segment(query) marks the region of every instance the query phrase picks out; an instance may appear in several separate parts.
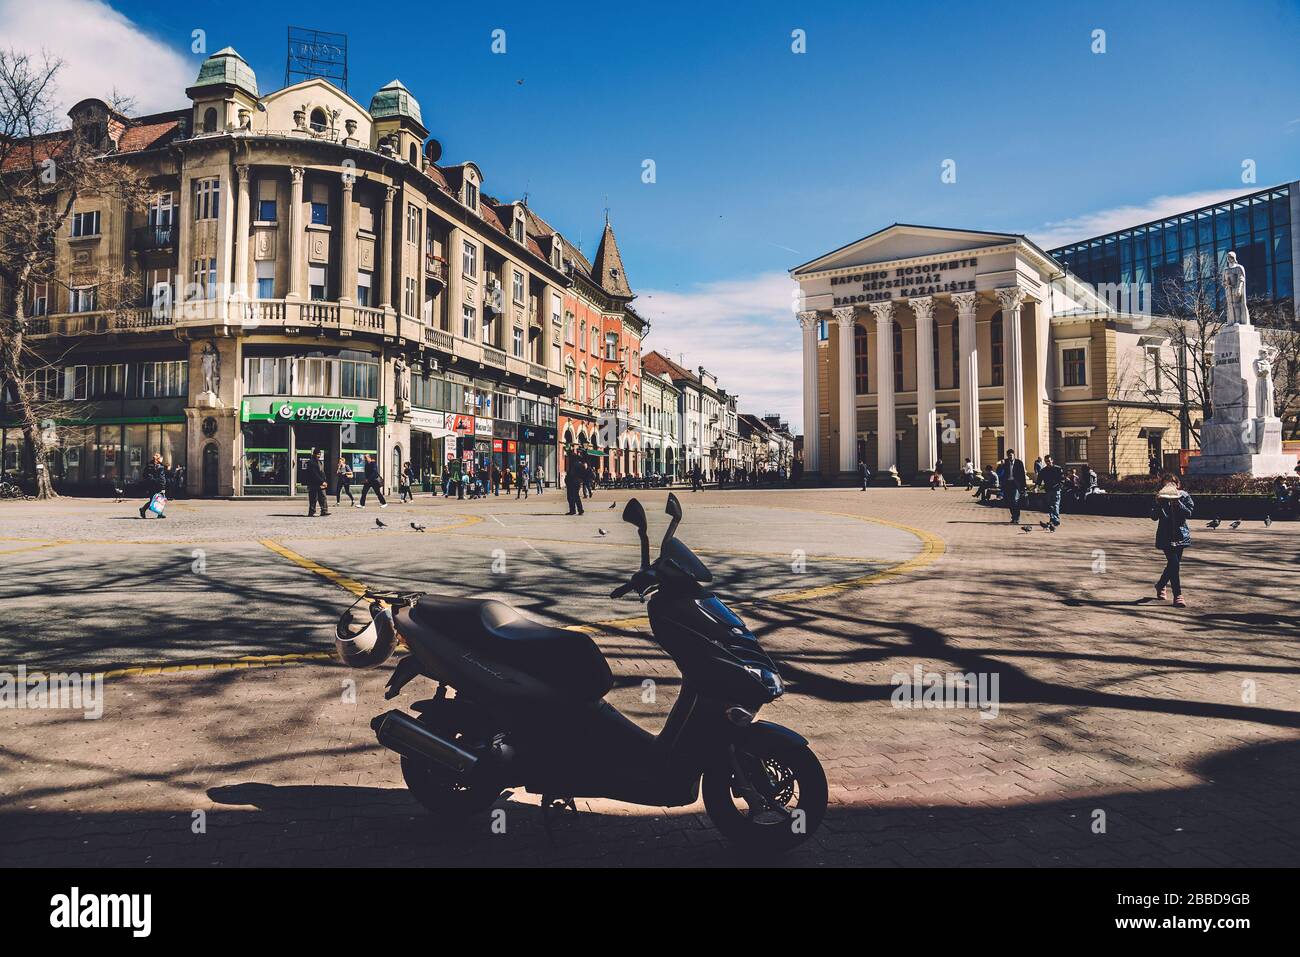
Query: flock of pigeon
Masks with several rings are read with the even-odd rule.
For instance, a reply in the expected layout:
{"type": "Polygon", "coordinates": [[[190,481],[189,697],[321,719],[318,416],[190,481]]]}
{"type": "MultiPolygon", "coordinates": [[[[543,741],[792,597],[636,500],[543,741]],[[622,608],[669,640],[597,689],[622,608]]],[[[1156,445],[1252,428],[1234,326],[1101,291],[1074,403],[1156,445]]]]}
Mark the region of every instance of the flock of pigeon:
{"type": "MultiPolygon", "coordinates": [[[[1205,527],[1211,530],[1218,529],[1222,524],[1221,519],[1217,517],[1207,523],[1205,527]]],[[[1054,532],[1057,527],[1045,522],[1039,522],[1040,527],[1050,532],[1054,532]]],[[[1236,530],[1243,524],[1242,520],[1233,520],[1228,527],[1232,530],[1236,530]]],[[[1263,520],[1264,527],[1271,527],[1272,521],[1271,515],[1266,514],[1263,520]]],[[[1033,525],[1020,525],[1022,532],[1031,532],[1033,529],[1033,525]]]]}
{"type": "MultiPolygon", "coordinates": [[[[411,528],[417,532],[426,532],[427,526],[413,521],[409,523],[411,528]]],[[[377,516],[374,521],[377,528],[382,529],[390,527],[380,519],[377,516]]],[[[608,532],[602,528],[597,528],[598,535],[602,537],[607,536],[608,532]]],[[[607,507],[614,510],[617,506],[617,502],[613,502],[607,507]]]]}

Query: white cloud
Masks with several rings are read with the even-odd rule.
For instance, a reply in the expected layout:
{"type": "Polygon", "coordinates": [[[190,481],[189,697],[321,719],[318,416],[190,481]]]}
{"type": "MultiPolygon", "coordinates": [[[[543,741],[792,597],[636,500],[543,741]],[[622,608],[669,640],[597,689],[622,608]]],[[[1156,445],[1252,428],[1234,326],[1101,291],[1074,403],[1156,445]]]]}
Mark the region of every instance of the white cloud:
{"type": "Polygon", "coordinates": [[[44,51],[64,62],[56,80],[60,114],[85,97],[109,98],[115,90],[134,99],[137,113],[142,114],[185,106],[184,90],[195,78],[197,66],[188,55],[147,34],[108,4],[95,0],[0,0],[0,46],[38,56],[44,51]]]}
{"type": "Polygon", "coordinates": [[[1250,188],[1243,187],[1235,189],[1213,190],[1176,195],[1157,196],[1144,203],[1115,207],[1045,224],[1039,229],[1028,232],[1029,238],[1044,249],[1056,248],[1078,240],[1090,238],[1224,201],[1251,192],[1250,188]]]}
{"type": "Polygon", "coordinates": [[[635,306],[652,324],[644,351],[655,350],[693,370],[701,365],[718,377],[719,386],[739,395],[739,411],[759,415],[775,411],[791,421],[792,428],[798,433],[802,419],[802,381],[801,334],[792,309],[794,284],[785,273],[777,272],[696,285],[688,291],[664,290],[640,290],[635,306]]]}

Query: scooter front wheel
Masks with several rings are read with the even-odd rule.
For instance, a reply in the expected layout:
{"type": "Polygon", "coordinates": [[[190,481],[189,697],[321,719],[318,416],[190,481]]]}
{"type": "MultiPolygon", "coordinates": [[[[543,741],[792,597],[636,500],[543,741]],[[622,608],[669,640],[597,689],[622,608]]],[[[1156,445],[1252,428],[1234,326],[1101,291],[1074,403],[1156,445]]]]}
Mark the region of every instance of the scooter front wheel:
{"type": "Polygon", "coordinates": [[[801,744],[780,733],[756,728],[743,742],[733,745],[726,759],[704,772],[702,784],[703,799],[710,818],[727,839],[743,849],[763,853],[780,853],[791,849],[809,838],[821,823],[827,807],[828,789],[825,774],[818,758],[806,744],[801,744]]]}

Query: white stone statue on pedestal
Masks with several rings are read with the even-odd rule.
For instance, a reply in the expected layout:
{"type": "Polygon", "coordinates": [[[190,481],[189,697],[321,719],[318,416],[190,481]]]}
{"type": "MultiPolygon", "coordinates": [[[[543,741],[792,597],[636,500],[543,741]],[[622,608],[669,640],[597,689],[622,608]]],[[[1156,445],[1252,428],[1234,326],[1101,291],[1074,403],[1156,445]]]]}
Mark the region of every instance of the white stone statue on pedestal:
{"type": "Polygon", "coordinates": [[[1274,394],[1272,374],[1272,360],[1276,354],[1275,350],[1270,347],[1262,347],[1258,357],[1253,364],[1256,377],[1256,418],[1271,418],[1275,417],[1274,404],[1274,394]]]}
{"type": "Polygon", "coordinates": [[[1226,256],[1226,262],[1222,277],[1225,294],[1228,324],[1250,325],[1249,313],[1246,298],[1246,277],[1244,268],[1237,261],[1235,252],[1229,251],[1226,256]]]}
{"type": "Polygon", "coordinates": [[[200,361],[203,378],[203,391],[197,396],[196,405],[200,407],[221,407],[222,403],[219,397],[221,385],[221,362],[220,353],[214,342],[208,341],[200,357],[200,361]]]}

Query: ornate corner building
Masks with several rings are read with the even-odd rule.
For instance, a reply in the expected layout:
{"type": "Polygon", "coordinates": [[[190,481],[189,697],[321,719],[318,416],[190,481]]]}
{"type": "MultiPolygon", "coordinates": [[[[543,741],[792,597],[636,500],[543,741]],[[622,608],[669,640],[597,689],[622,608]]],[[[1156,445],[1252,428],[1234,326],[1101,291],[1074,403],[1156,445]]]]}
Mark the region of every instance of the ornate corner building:
{"type": "MultiPolygon", "coordinates": [[[[133,483],[153,451],[186,468],[186,487],[192,495],[298,494],[301,468],[312,447],[322,448],[331,467],[341,456],[358,468],[367,454],[376,456],[389,486],[409,462],[421,483],[435,483],[454,459],[477,467],[527,465],[551,484],[558,480],[561,401],[577,344],[565,324],[581,313],[590,324],[589,364],[601,403],[619,411],[620,472],[639,470],[639,358],[644,323],[629,306],[633,297],[609,224],[592,263],[523,202],[499,202],[484,192],[484,172],[473,162],[445,165],[412,93],[395,79],[363,105],[324,79],[310,79],[262,96],[252,68],[228,47],[204,61],[183,110],[130,118],[95,99],[70,110],[72,127],[60,136],[98,137],[98,149],[147,179],[152,197],[147,209],[127,209],[110,200],[81,196],[54,253],[57,281],[27,291],[26,329],[42,394],[59,406],[51,476],[60,491],[87,492],[133,483]],[[118,269],[139,281],[136,301],[107,307],[95,288],[105,269],[118,269]]],[[[30,471],[33,458],[13,420],[0,405],[0,440],[6,473],[30,471]]],[[[565,422],[596,420],[571,389],[565,401],[565,422]]],[[[41,148],[57,154],[57,135],[41,148]]]]}

